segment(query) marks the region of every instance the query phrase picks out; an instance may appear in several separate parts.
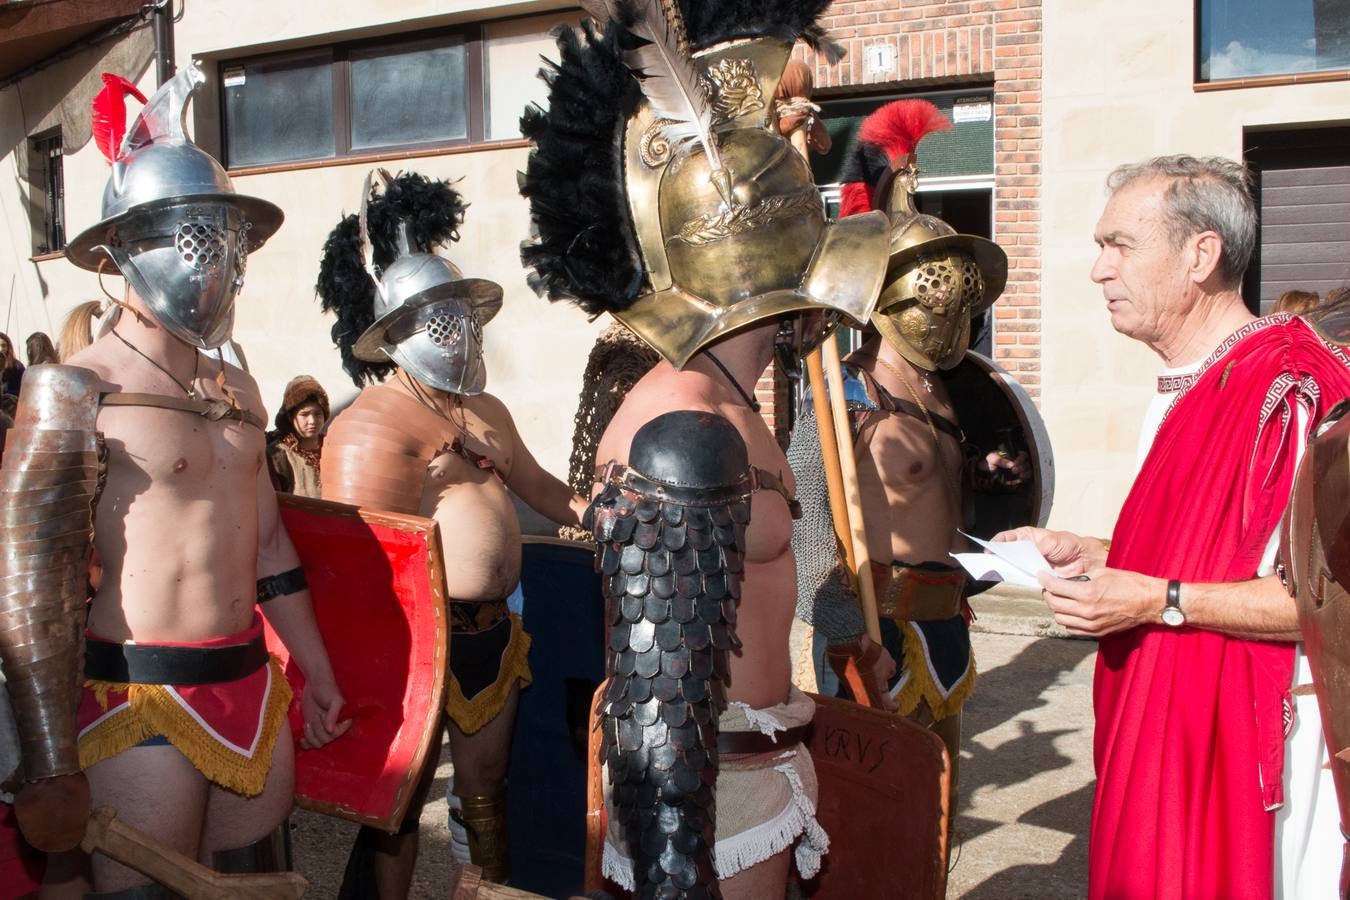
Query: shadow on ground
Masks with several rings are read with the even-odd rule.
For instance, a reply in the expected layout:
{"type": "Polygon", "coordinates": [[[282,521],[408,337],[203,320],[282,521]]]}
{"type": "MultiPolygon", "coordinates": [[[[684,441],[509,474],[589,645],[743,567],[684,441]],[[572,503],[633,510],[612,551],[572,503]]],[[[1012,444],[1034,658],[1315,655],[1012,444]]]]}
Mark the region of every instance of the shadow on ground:
{"type": "Polygon", "coordinates": [[[953,857],[948,896],[985,900],[1077,898],[1086,894],[1087,836],[1093,790],[1091,756],[1091,682],[1095,642],[988,634],[974,636],[977,659],[983,669],[975,692],[965,708],[964,739],[953,857]]]}

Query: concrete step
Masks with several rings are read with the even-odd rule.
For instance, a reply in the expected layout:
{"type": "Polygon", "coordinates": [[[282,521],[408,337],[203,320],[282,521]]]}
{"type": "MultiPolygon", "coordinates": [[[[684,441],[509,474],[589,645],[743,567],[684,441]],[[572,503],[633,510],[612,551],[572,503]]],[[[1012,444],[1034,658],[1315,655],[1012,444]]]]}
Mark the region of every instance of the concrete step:
{"type": "Polygon", "coordinates": [[[971,628],[972,632],[1034,637],[1050,637],[1067,638],[1071,637],[1065,629],[1056,623],[1038,590],[1003,583],[971,598],[970,602],[976,616],[971,628]]]}

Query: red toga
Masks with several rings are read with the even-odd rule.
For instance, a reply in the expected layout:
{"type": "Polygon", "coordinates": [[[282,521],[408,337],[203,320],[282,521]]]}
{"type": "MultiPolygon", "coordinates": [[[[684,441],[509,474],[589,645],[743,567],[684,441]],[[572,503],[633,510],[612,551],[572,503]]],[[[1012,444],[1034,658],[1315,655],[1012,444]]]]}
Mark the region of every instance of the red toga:
{"type": "MultiPolygon", "coordinates": [[[[1095,760],[1098,782],[1091,824],[1090,898],[1271,898],[1274,890],[1274,811],[1282,802],[1283,758],[1293,660],[1292,643],[1242,640],[1214,632],[1156,624],[1133,628],[1100,640],[1095,685],[1095,760]]],[[[1350,391],[1350,359],[1329,350],[1302,320],[1276,316],[1257,320],[1233,335],[1203,364],[1192,387],[1182,393],[1167,414],[1117,521],[1108,566],[1191,583],[1241,581],[1253,578],[1289,498],[1301,439],[1296,408],[1302,406],[1310,424],[1350,391]]]]}

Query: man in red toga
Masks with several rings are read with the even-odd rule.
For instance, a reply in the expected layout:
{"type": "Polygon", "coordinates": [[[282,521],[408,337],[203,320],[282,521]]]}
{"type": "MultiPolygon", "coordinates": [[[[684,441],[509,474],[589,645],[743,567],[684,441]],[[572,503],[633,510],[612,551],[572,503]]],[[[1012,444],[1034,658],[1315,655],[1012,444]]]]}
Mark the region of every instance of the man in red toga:
{"type": "Polygon", "coordinates": [[[1308,431],[1335,402],[1350,393],[1350,360],[1321,341],[1302,320],[1284,314],[1256,319],[1245,305],[1239,287],[1254,244],[1256,214],[1243,167],[1226,159],[1176,156],[1120,167],[1108,179],[1110,198],[1093,235],[1101,250],[1090,277],[1102,286],[1113,328],[1158,352],[1165,366],[1141,433],[1139,471],[1109,541],[1025,527],[998,537],[1034,540],[1060,577],[1042,575],[1043,593],[1057,621],[1073,633],[1100,638],[1094,693],[1097,786],[1091,826],[1089,896],[1095,898],[1275,897],[1276,811],[1285,801],[1285,739],[1292,725],[1298,623],[1295,606],[1273,573],[1278,528],[1308,431]]]}

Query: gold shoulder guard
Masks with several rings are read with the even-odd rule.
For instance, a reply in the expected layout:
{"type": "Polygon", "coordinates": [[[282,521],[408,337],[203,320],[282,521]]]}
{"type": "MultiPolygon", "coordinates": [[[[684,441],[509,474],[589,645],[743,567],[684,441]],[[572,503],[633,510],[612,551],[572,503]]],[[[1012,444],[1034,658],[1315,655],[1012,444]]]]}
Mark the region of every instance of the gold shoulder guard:
{"type": "Polygon", "coordinates": [[[94,513],[101,476],[100,442],[96,427],[100,380],[84,368],[56,365],[30,367],[23,380],[14,426],[8,431],[0,474],[0,652],[19,736],[24,780],[31,781],[80,771],[75,720],[82,677],[80,669],[94,513]]]}

